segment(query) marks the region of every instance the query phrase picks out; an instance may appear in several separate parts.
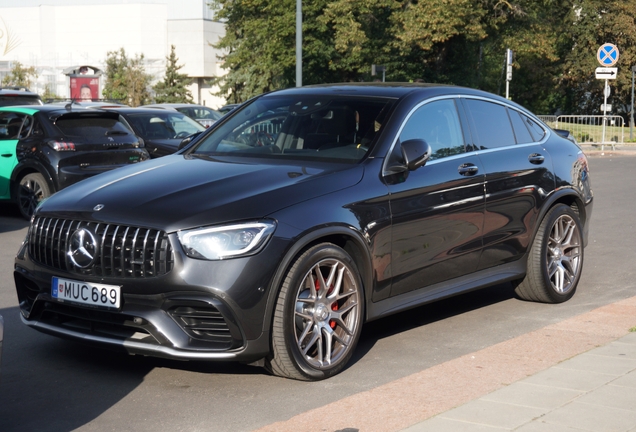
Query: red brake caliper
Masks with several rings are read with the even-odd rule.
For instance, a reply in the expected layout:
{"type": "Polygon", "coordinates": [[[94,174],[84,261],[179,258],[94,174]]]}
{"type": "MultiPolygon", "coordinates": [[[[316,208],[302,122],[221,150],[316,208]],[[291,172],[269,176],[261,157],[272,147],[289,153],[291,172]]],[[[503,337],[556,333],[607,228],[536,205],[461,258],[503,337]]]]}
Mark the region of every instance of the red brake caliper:
{"type": "MultiPolygon", "coordinates": [[[[331,309],[336,312],[339,308],[337,301],[333,303],[332,302],[331,309]]],[[[332,329],[336,328],[336,323],[334,320],[330,320],[329,324],[332,329]]],[[[318,292],[320,287],[319,284],[318,280],[316,280],[315,285],[316,292],[318,292]]],[[[327,293],[327,295],[331,294],[334,288],[333,284],[329,289],[327,293]]]]}

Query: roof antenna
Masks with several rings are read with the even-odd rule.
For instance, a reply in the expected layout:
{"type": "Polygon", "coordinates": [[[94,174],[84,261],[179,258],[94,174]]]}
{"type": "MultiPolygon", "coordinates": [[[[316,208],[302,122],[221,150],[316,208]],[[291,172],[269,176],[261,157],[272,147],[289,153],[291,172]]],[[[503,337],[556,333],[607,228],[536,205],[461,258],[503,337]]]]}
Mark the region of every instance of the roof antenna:
{"type": "Polygon", "coordinates": [[[67,111],[71,111],[72,110],[72,106],[75,102],[75,98],[71,98],[71,99],[70,103],[66,104],[65,107],[65,108],[67,111]]]}

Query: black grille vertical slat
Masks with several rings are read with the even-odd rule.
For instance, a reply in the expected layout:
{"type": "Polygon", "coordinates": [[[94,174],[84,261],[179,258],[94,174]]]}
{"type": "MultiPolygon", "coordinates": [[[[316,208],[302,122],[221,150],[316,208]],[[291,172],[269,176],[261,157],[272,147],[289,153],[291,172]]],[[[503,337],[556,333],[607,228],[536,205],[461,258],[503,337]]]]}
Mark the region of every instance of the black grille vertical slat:
{"type": "Polygon", "coordinates": [[[55,261],[55,233],[58,222],[58,220],[51,220],[49,224],[49,228],[50,232],[48,236],[50,238],[51,242],[51,246],[49,254],[50,254],[50,265],[54,265],[55,261]],[[51,224],[53,224],[53,226],[51,229],[51,224]]]}
{"type": "Polygon", "coordinates": [[[61,268],[65,268],[66,261],[65,257],[66,253],[65,249],[60,248],[62,236],[64,232],[67,221],[62,219],[62,223],[59,229],[56,244],[57,253],[58,261],[58,266],[61,268]]]}
{"type": "Polygon", "coordinates": [[[136,275],[136,254],[137,248],[136,246],[139,233],[140,230],[141,229],[137,228],[133,237],[131,244],[130,263],[132,276],[135,277],[136,275]]]}
{"type": "Polygon", "coordinates": [[[117,226],[114,231],[112,240],[111,241],[111,250],[110,257],[111,271],[110,275],[113,276],[117,276],[116,274],[115,259],[115,249],[116,251],[115,243],[117,238],[117,234],[119,230],[120,226],[117,226]]]}
{"type": "Polygon", "coordinates": [[[144,276],[149,273],[148,270],[148,266],[149,264],[146,258],[147,245],[149,236],[150,236],[151,230],[147,229],[144,238],[143,243],[143,247],[141,256],[142,268],[142,274],[139,276],[144,276]]]}
{"type": "MultiPolygon", "coordinates": [[[[65,237],[64,241],[58,245],[58,249],[62,250],[66,250],[69,240],[69,239],[71,235],[74,230],[74,225],[75,221],[70,221],[68,229],[66,230],[65,237]]],[[[70,269],[74,266],[70,263],[69,256],[65,253],[65,258],[66,268],[70,269]]]]}
{"type": "Polygon", "coordinates": [[[153,267],[152,272],[154,276],[159,270],[158,265],[158,259],[159,255],[158,250],[158,244],[160,237],[161,232],[157,232],[155,236],[155,238],[153,248],[153,267]]]}
{"type": "Polygon", "coordinates": [[[121,275],[122,277],[126,277],[126,246],[128,238],[128,233],[130,229],[131,228],[127,227],[122,237],[121,252],[120,261],[121,275]]]}
{"type": "MultiPolygon", "coordinates": [[[[41,246],[42,240],[42,228],[44,224],[44,220],[40,219],[39,222],[37,238],[38,238],[38,244],[40,244],[41,246]]],[[[42,260],[42,249],[41,247],[37,249],[37,256],[39,261],[41,262],[42,260]]]]}
{"type": "Polygon", "coordinates": [[[167,236],[161,231],[140,227],[123,226],[92,222],[51,218],[35,218],[30,230],[28,250],[33,260],[44,265],[80,275],[104,277],[108,276],[140,278],[159,276],[171,271],[174,264],[171,247],[167,236]],[[72,264],[66,251],[72,234],[82,226],[93,232],[98,242],[96,262],[90,267],[85,269],[77,268],[72,264]]]}
{"type": "Polygon", "coordinates": [[[103,231],[100,242],[100,249],[101,271],[101,276],[105,276],[106,275],[105,250],[105,245],[107,240],[107,236],[110,225],[106,225],[103,231]]]}

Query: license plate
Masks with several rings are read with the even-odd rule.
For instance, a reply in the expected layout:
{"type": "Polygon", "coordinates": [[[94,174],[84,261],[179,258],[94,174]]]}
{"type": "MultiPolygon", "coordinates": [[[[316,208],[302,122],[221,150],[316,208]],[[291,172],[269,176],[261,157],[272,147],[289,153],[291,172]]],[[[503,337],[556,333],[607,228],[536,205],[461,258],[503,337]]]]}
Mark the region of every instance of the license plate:
{"type": "Polygon", "coordinates": [[[70,280],[56,277],[52,277],[52,297],[59,300],[107,308],[119,308],[121,299],[121,287],[80,281],[70,280]]]}

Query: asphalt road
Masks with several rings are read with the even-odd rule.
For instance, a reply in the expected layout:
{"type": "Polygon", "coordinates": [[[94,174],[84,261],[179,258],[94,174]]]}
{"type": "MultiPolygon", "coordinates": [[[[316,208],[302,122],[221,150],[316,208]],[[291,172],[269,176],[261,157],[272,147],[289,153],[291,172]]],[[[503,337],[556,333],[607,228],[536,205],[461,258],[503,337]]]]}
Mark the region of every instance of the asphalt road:
{"type": "Polygon", "coordinates": [[[179,362],[117,354],[44,335],[28,328],[20,322],[12,274],[13,257],[26,232],[26,224],[11,206],[0,206],[0,312],[5,321],[0,384],[0,431],[146,431],[250,431],[383,384],[604,305],[636,295],[634,258],[636,199],[636,189],[632,175],[636,162],[636,157],[607,156],[590,158],[595,202],[589,245],[585,252],[584,272],[576,295],[569,302],[559,305],[536,304],[515,299],[509,284],[493,287],[422,307],[370,323],[364,327],[362,337],[350,367],[335,378],[315,383],[298,382],[269,376],[260,368],[240,364],[179,362]]]}

